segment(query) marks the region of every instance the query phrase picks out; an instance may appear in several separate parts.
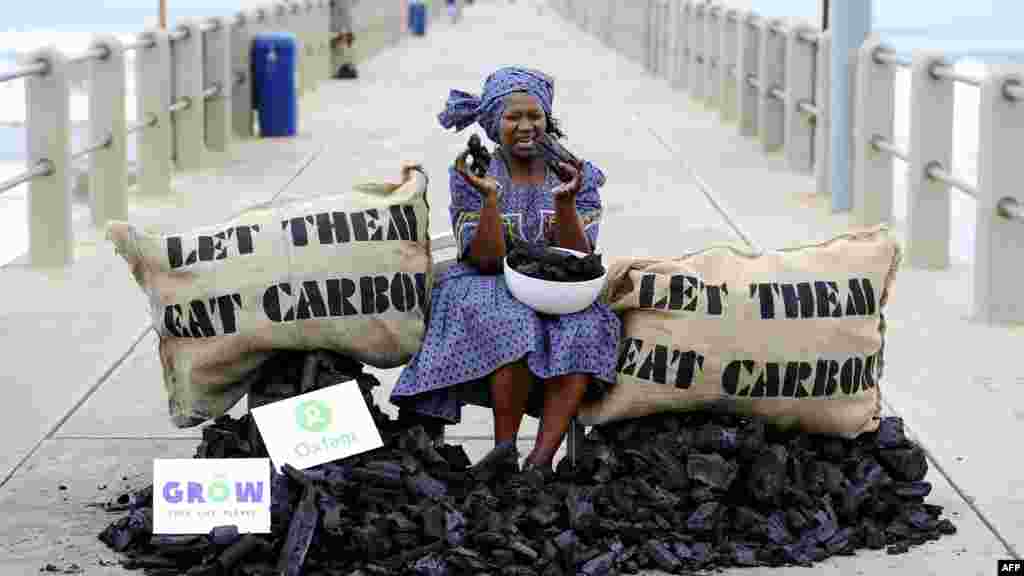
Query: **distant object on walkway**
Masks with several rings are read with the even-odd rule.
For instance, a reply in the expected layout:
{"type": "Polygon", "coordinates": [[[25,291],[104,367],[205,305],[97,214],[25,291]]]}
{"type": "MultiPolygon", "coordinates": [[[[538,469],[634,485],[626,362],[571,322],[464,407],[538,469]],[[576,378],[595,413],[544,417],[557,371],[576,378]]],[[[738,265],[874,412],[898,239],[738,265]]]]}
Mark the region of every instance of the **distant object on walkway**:
{"type": "Polygon", "coordinates": [[[294,35],[285,33],[266,33],[255,36],[252,48],[252,75],[254,83],[254,107],[258,112],[259,132],[262,137],[285,137],[294,136],[297,131],[297,94],[296,85],[297,43],[294,35]]]}

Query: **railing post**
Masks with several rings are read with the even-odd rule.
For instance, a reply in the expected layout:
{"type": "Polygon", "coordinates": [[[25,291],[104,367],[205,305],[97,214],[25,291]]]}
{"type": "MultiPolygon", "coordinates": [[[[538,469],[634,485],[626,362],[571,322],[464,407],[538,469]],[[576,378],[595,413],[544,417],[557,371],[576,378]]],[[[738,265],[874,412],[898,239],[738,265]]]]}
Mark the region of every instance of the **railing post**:
{"type": "Polygon", "coordinates": [[[172,43],[175,88],[173,99],[187,98],[189,103],[187,107],[172,114],[175,141],[174,154],[177,168],[182,171],[202,169],[204,164],[205,142],[204,134],[205,122],[205,110],[203,94],[203,64],[202,33],[197,22],[191,21],[179,27],[189,32],[184,38],[172,43]]]}
{"type": "Polygon", "coordinates": [[[689,51],[689,45],[692,34],[691,20],[692,18],[692,0],[684,0],[678,5],[679,13],[679,19],[677,25],[678,34],[676,46],[676,57],[675,62],[676,67],[673,87],[677,89],[686,89],[688,85],[689,65],[690,54],[689,51]]]}
{"type": "Polygon", "coordinates": [[[704,40],[704,16],[707,4],[699,3],[693,6],[691,22],[689,48],[690,46],[690,78],[689,82],[691,99],[702,100],[704,96],[704,81],[705,75],[703,65],[706,58],[704,40]]]}
{"type": "Polygon", "coordinates": [[[930,164],[936,162],[951,173],[954,97],[953,81],[934,77],[930,71],[935,64],[947,64],[940,53],[918,51],[913,54],[911,77],[909,162],[907,173],[907,263],[913,267],[931,269],[942,269],[948,267],[951,230],[950,186],[929,177],[927,171],[930,164]]]}
{"type": "Polygon", "coordinates": [[[102,35],[93,40],[92,47],[107,50],[106,58],[90,61],[89,66],[90,92],[89,103],[89,143],[93,144],[109,138],[109,145],[90,154],[88,182],[92,222],[94,226],[103,227],[109,220],[124,220],[127,216],[127,162],[126,145],[127,135],[126,71],[123,44],[114,35],[102,35]]]}
{"type": "Polygon", "coordinates": [[[65,57],[54,48],[45,48],[31,54],[25,62],[43,61],[48,65],[45,73],[28,77],[25,81],[26,95],[27,166],[31,168],[41,161],[50,162],[51,172],[47,175],[34,178],[28,184],[28,207],[29,261],[32,266],[57,267],[73,263],[74,245],[72,227],[72,211],[70,129],[69,109],[70,91],[65,57]]]}
{"type": "Polygon", "coordinates": [[[232,87],[234,83],[232,72],[230,38],[232,34],[230,19],[218,18],[213,20],[216,26],[213,30],[205,34],[204,65],[204,90],[212,86],[219,86],[219,92],[209,99],[205,99],[205,107],[206,143],[209,149],[220,152],[227,152],[230,148],[232,137],[232,87]]]}
{"type": "Polygon", "coordinates": [[[646,8],[645,45],[644,59],[643,62],[644,68],[648,73],[653,74],[654,70],[654,48],[656,41],[657,32],[656,19],[656,10],[657,0],[647,0],[644,4],[646,8]]]}
{"type": "Polygon", "coordinates": [[[719,19],[719,26],[720,44],[717,71],[717,77],[719,100],[719,117],[722,122],[731,122],[737,114],[736,85],[733,77],[738,45],[738,40],[736,34],[737,24],[729,17],[737,14],[736,10],[729,9],[722,12],[719,19]]]}
{"type": "Polygon", "coordinates": [[[741,14],[738,20],[739,48],[736,80],[737,84],[739,119],[738,117],[738,127],[740,135],[752,137],[757,135],[759,108],[759,91],[748,84],[747,77],[757,73],[759,65],[760,29],[756,24],[757,16],[751,12],[741,14]]]}
{"type": "Polygon", "coordinates": [[[231,84],[231,109],[233,130],[235,138],[244,139],[251,138],[253,134],[253,112],[251,66],[251,50],[252,36],[259,13],[258,9],[250,13],[242,12],[238,14],[242,20],[241,24],[233,27],[231,43],[233,78],[231,84]]]}
{"type": "Polygon", "coordinates": [[[308,89],[308,75],[307,71],[308,59],[306,56],[306,39],[303,14],[301,4],[296,0],[292,0],[287,3],[289,15],[288,16],[288,30],[294,35],[296,42],[295,50],[296,80],[297,94],[299,98],[306,93],[308,89]]]}
{"type": "Polygon", "coordinates": [[[316,32],[316,26],[313,0],[303,0],[301,21],[304,38],[304,56],[305,60],[304,73],[306,92],[312,92],[316,90],[319,84],[318,65],[318,38],[316,32]]]}
{"type": "Polygon", "coordinates": [[[996,67],[982,82],[980,96],[979,140],[978,151],[977,220],[972,293],[972,316],[979,321],[1005,323],[1024,323],[1024,307],[1021,303],[1021,288],[1024,284],[1024,222],[1012,220],[999,213],[999,202],[1008,197],[1024,206],[1020,183],[1022,177],[1020,147],[1020,135],[1024,133],[1024,102],[1010,100],[1004,92],[1007,82],[1024,85],[1024,67],[996,67]]]}
{"type": "Polygon", "coordinates": [[[829,20],[832,33],[830,98],[831,142],[830,146],[831,160],[830,165],[832,206],[833,212],[842,212],[850,210],[852,204],[851,165],[850,152],[852,124],[852,94],[851,84],[854,80],[852,68],[856,63],[857,52],[870,32],[872,25],[872,0],[832,0],[829,5],[830,9],[829,20]]]}
{"type": "Polygon", "coordinates": [[[329,42],[330,38],[329,23],[329,10],[327,0],[316,0],[313,17],[311,18],[313,27],[313,34],[316,45],[315,71],[314,75],[317,89],[323,81],[330,77],[329,54],[329,42]]]}
{"type": "Polygon", "coordinates": [[[171,50],[167,31],[159,29],[146,31],[145,35],[154,44],[150,47],[140,49],[136,55],[136,79],[137,117],[140,122],[155,118],[154,123],[138,132],[136,150],[138,169],[136,194],[155,197],[167,197],[171,194],[172,149],[171,142],[172,134],[170,106],[172,90],[171,81],[171,50]]]}
{"type": "Polygon", "coordinates": [[[871,35],[860,50],[857,72],[855,108],[854,145],[851,152],[855,167],[853,209],[855,221],[863,226],[872,226],[891,219],[893,199],[893,157],[888,153],[877,150],[873,145],[873,138],[877,136],[884,138],[890,142],[894,142],[894,105],[895,69],[891,66],[876,62],[874,58],[875,51],[884,46],[877,35],[871,35]]]}
{"type": "Polygon", "coordinates": [[[771,28],[780,21],[774,20],[762,19],[760,23],[760,53],[758,78],[760,83],[760,109],[758,114],[759,122],[758,132],[765,152],[776,150],[783,144],[784,132],[784,103],[772,96],[771,91],[774,87],[785,90],[785,79],[783,75],[785,62],[785,39],[771,28]]]}
{"type": "Polygon", "coordinates": [[[676,22],[673,9],[679,0],[664,0],[662,10],[662,20],[663,36],[659,54],[659,71],[663,78],[671,85],[673,77],[674,64],[673,59],[675,51],[674,48],[678,34],[675,26],[676,22]]]}
{"type": "Polygon", "coordinates": [[[814,27],[800,22],[790,27],[787,33],[785,84],[786,88],[784,149],[788,167],[795,171],[810,174],[813,169],[814,155],[813,151],[815,118],[802,112],[798,106],[801,101],[814,102],[814,78],[815,46],[800,39],[802,34],[814,32],[814,27]]]}
{"type": "Polygon", "coordinates": [[[722,6],[709,3],[704,12],[704,51],[705,55],[703,68],[704,78],[704,99],[706,104],[710,106],[716,105],[718,101],[718,80],[716,71],[719,64],[719,52],[720,43],[718,35],[719,28],[716,22],[722,10],[722,6]]]}
{"type": "Polygon", "coordinates": [[[816,193],[820,195],[826,195],[830,193],[831,187],[831,156],[830,147],[831,141],[830,88],[831,76],[830,72],[831,52],[831,31],[824,31],[819,34],[817,46],[815,95],[814,99],[818,114],[815,119],[815,142],[814,146],[816,193]]]}

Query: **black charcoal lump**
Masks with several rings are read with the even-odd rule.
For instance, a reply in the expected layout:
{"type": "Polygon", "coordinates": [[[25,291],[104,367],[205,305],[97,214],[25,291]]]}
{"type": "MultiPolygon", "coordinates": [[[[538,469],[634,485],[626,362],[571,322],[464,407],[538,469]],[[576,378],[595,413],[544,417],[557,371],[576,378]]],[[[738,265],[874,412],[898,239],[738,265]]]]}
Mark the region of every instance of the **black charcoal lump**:
{"type": "MultiPolygon", "coordinates": [[[[383,415],[377,419],[385,444],[381,449],[300,471],[286,466],[286,474],[272,473],[272,534],[240,534],[232,527],[219,527],[204,536],[153,536],[150,487],[114,499],[109,508],[128,512],[107,527],[99,539],[125,556],[125,566],[146,569],[147,574],[254,576],[277,574],[388,576],[422,575],[611,576],[655,569],[677,574],[735,566],[811,566],[829,557],[867,549],[900,553],[957,531],[940,507],[926,502],[932,486],[926,481],[927,463],[919,446],[907,439],[898,418],[884,418],[878,431],[849,441],[776,431],[752,419],[698,413],[659,415],[593,428],[585,439],[574,469],[563,460],[553,477],[519,470],[514,446],[502,446],[473,466],[460,446],[434,444],[420,427],[407,428],[383,415]]],[[[205,430],[196,457],[265,457],[249,415],[239,420],[223,417],[205,430]]],[[[358,379],[370,407],[374,382],[363,375],[358,379]]],[[[277,362],[301,362],[293,355],[277,362]]]]}
{"type": "Polygon", "coordinates": [[[605,272],[600,254],[593,253],[580,257],[556,249],[519,241],[512,246],[507,255],[508,265],[521,274],[538,279],[559,282],[582,282],[600,278],[605,272]]]}

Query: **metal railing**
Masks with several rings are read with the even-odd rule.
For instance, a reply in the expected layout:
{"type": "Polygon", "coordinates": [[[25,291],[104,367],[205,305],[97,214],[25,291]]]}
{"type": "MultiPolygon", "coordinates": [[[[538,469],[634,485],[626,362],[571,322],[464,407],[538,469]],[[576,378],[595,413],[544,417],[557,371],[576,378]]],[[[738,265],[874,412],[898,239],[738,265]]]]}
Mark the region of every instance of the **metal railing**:
{"type": "Polygon", "coordinates": [[[688,92],[690,97],[718,108],[723,120],[735,120],[741,135],[760,138],[765,151],[782,147],[789,169],[814,175],[818,194],[831,194],[830,142],[853,133],[853,210],[856,223],[868,226],[891,220],[895,158],[907,163],[908,201],[906,261],[913,266],[939,269],[949,267],[950,219],[949,190],[956,190],[977,201],[979,218],[973,265],[973,316],[990,320],[1024,322],[1024,307],[995,286],[1024,283],[1021,267],[988,262],[1024,262],[1024,196],[1018,192],[1024,166],[1018,159],[1024,125],[1024,68],[1016,74],[1002,73],[981,79],[959,72],[950,62],[929,53],[899,54],[872,37],[861,46],[850,109],[857,124],[842,134],[831,135],[830,102],[831,35],[810,25],[790,24],[703,0],[642,0],[626,4],[607,0],[588,0],[586,10],[607,14],[614,3],[614,19],[580,21],[580,2],[549,0],[561,14],[595,34],[616,39],[611,47],[638,61],[651,73],[688,92]],[[982,128],[977,184],[968,181],[952,171],[953,85],[981,89],[982,128]],[[897,72],[911,75],[911,140],[905,149],[893,140],[894,79],[897,72]]]}
{"type": "MultiPolygon", "coordinates": [[[[31,152],[23,172],[0,182],[0,194],[28,184],[29,219],[40,225],[29,227],[29,263],[41,266],[61,266],[72,262],[74,239],[68,215],[72,208],[64,187],[71,182],[72,163],[88,160],[91,211],[94,225],[102,227],[110,220],[126,218],[128,185],[125,140],[133,134],[138,139],[136,190],[148,196],[170,196],[172,165],[183,171],[208,166],[212,153],[229,151],[234,141],[253,137],[254,119],[250,86],[250,41],[255,34],[268,31],[290,31],[297,38],[296,89],[300,97],[331,75],[329,23],[332,0],[275,1],[229,17],[186,22],[169,30],[149,30],[123,41],[107,35],[98,35],[88,50],[70,57],[52,49],[40,50],[12,69],[0,71],[0,82],[24,81],[29,112],[26,127],[31,152]],[[69,151],[69,73],[80,66],[87,66],[90,80],[89,108],[90,144],[81,150],[69,151]],[[134,58],[138,121],[128,122],[126,105],[129,58],[134,58]]],[[[386,41],[393,45],[401,39],[401,15],[396,4],[385,25],[394,27],[386,41]]]]}

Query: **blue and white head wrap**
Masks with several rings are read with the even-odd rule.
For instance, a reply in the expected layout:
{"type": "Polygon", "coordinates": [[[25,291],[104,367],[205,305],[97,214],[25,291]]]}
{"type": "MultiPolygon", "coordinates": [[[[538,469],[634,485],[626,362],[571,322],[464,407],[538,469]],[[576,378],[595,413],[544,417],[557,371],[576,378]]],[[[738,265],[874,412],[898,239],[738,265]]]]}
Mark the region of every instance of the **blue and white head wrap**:
{"type": "Polygon", "coordinates": [[[484,84],[483,95],[479,97],[459,90],[451,90],[445,109],[438,117],[440,123],[445,129],[454,127],[457,132],[462,130],[476,122],[482,127],[489,138],[496,143],[500,141],[499,129],[501,116],[504,108],[504,97],[515,92],[524,92],[536,97],[550,121],[554,92],[552,79],[539,71],[512,67],[506,67],[498,70],[489,76],[484,84]]]}

